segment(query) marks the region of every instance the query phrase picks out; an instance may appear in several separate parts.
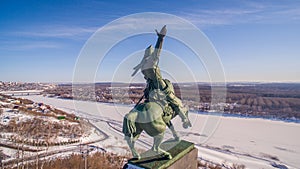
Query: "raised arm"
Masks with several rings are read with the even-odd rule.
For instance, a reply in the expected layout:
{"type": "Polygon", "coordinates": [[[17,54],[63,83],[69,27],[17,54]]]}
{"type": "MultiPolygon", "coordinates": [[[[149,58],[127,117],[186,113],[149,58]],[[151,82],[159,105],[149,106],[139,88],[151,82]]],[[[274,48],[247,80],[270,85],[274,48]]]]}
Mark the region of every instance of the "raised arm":
{"type": "Polygon", "coordinates": [[[161,52],[163,41],[163,40],[165,36],[167,31],[166,26],[166,24],[161,30],[159,33],[156,29],[156,32],[158,36],[158,37],[155,47],[153,54],[154,59],[157,60],[158,60],[161,52]]]}
{"type": "Polygon", "coordinates": [[[144,68],[145,69],[152,68],[156,67],[159,59],[160,53],[162,48],[163,40],[166,34],[167,30],[165,25],[161,30],[159,33],[156,29],[156,31],[158,38],[155,47],[154,52],[151,45],[145,50],[145,54],[142,60],[138,65],[133,68],[134,70],[133,74],[130,76],[134,76],[138,71],[139,70],[144,68]]]}

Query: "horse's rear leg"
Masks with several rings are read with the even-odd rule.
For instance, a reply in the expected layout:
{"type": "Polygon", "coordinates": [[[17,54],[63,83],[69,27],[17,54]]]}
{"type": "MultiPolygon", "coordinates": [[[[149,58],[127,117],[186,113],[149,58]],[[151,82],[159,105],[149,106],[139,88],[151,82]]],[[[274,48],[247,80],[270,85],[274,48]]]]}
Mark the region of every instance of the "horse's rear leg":
{"type": "Polygon", "coordinates": [[[160,145],[163,139],[164,135],[164,133],[160,133],[159,135],[154,136],[154,141],[152,149],[153,151],[159,154],[163,154],[165,158],[166,156],[168,159],[172,159],[172,158],[171,154],[165,151],[160,148],[160,145]]]}
{"type": "Polygon", "coordinates": [[[137,140],[140,135],[141,134],[138,134],[134,136],[125,136],[125,140],[126,140],[129,146],[129,148],[130,148],[134,159],[139,159],[141,158],[140,155],[136,150],[134,146],[135,145],[135,141],[137,140]]]}

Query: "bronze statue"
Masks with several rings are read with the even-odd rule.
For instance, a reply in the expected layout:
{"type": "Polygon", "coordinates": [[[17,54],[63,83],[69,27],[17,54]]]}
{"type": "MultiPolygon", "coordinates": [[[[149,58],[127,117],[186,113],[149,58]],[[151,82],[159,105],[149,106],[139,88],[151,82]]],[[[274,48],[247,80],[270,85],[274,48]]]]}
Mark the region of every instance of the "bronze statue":
{"type": "Polygon", "coordinates": [[[139,153],[135,150],[134,145],[142,131],[144,131],[152,137],[154,138],[152,150],[158,154],[162,154],[169,159],[173,158],[169,153],[163,150],[159,147],[163,139],[164,133],[166,129],[166,125],[171,130],[173,135],[176,140],[180,140],[170,120],[178,115],[181,117],[184,129],[192,126],[188,118],[188,110],[182,104],[181,100],[176,97],[172,83],[168,80],[162,78],[158,64],[164,38],[167,31],[165,25],[160,32],[156,31],[158,37],[154,50],[151,45],[146,49],[142,61],[134,69],[133,77],[141,68],[141,70],[147,82],[147,86],[144,91],[144,95],[136,105],[129,113],[125,115],[123,123],[123,131],[126,140],[132,152],[134,158],[140,159],[139,153]],[[140,103],[143,97],[145,97],[144,103],[140,103]]]}

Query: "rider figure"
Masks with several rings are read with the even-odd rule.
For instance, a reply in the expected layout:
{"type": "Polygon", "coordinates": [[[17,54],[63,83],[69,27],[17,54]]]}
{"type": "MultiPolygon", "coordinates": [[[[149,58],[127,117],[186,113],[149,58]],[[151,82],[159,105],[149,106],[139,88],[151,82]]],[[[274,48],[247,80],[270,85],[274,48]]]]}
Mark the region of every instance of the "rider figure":
{"type": "Polygon", "coordinates": [[[164,26],[159,33],[156,29],[158,37],[154,50],[151,44],[145,51],[145,53],[141,63],[134,67],[135,72],[131,75],[134,76],[140,68],[147,82],[147,86],[144,91],[144,95],[147,101],[154,101],[158,102],[161,106],[165,107],[168,103],[175,112],[175,116],[177,113],[181,118],[183,122],[188,120],[184,112],[188,111],[183,105],[180,99],[176,97],[172,83],[166,79],[162,79],[160,69],[158,66],[159,58],[161,51],[164,38],[166,34],[166,26],[164,26]]]}

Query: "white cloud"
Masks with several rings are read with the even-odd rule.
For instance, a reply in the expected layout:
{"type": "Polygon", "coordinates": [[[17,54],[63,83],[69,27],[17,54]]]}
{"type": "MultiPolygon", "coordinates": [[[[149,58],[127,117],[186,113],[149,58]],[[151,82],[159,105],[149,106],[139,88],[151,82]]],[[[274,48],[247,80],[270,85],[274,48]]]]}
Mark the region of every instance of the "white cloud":
{"type": "Polygon", "coordinates": [[[168,25],[168,27],[172,27],[173,29],[177,28],[178,29],[190,29],[187,27],[182,27],[184,21],[180,21],[180,19],[176,18],[176,15],[170,15],[163,13],[150,13],[145,12],[140,14],[130,15],[126,16],[126,18],[122,18],[119,20],[115,20],[118,22],[112,22],[114,23],[105,26],[105,30],[110,31],[124,31],[131,30],[129,31],[136,30],[143,30],[153,32],[155,28],[159,29],[164,25],[168,25]]]}
{"type": "Polygon", "coordinates": [[[217,25],[228,25],[232,24],[249,22],[254,20],[254,18],[249,16],[257,14],[262,11],[261,10],[255,9],[251,10],[235,9],[221,9],[217,10],[202,10],[190,12],[183,13],[180,15],[198,26],[203,27],[217,25]]]}
{"type": "Polygon", "coordinates": [[[95,27],[85,27],[63,26],[45,25],[47,26],[36,27],[33,29],[28,28],[21,31],[3,32],[1,33],[3,38],[4,36],[6,40],[0,42],[0,49],[7,51],[16,50],[23,50],[44,49],[48,49],[61,48],[64,46],[66,46],[63,41],[65,40],[78,41],[85,41],[99,28],[95,27]]]}
{"type": "Polygon", "coordinates": [[[36,28],[32,30],[28,30],[24,31],[14,32],[14,35],[21,36],[31,37],[48,38],[60,38],[79,39],[86,38],[86,36],[90,36],[93,33],[99,28],[95,27],[83,27],[75,26],[77,27],[72,26],[66,27],[68,26],[57,26],[51,25],[53,26],[43,26],[39,28],[36,28]]]}
{"type": "Polygon", "coordinates": [[[22,50],[36,49],[45,48],[60,48],[61,46],[57,44],[44,42],[43,43],[39,42],[34,43],[19,45],[17,48],[17,49],[22,50]]]}
{"type": "Polygon", "coordinates": [[[43,41],[33,41],[29,40],[27,41],[15,41],[5,42],[1,42],[0,49],[4,51],[20,51],[25,50],[42,49],[48,49],[61,48],[61,44],[53,42],[43,41]]]}
{"type": "Polygon", "coordinates": [[[191,10],[180,13],[180,16],[190,21],[198,26],[202,27],[206,27],[218,25],[227,25],[249,23],[285,23],[297,20],[300,20],[300,14],[299,5],[295,4],[294,6],[290,4],[289,5],[283,4],[272,4],[252,2],[246,1],[238,7],[234,7],[228,8],[228,5],[226,8],[216,9],[206,10],[208,9],[191,10]]]}

